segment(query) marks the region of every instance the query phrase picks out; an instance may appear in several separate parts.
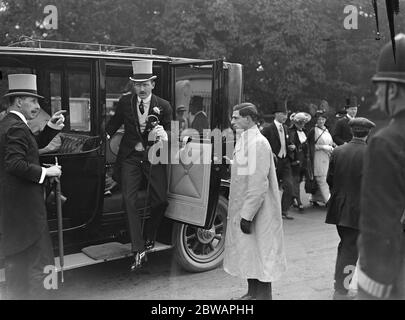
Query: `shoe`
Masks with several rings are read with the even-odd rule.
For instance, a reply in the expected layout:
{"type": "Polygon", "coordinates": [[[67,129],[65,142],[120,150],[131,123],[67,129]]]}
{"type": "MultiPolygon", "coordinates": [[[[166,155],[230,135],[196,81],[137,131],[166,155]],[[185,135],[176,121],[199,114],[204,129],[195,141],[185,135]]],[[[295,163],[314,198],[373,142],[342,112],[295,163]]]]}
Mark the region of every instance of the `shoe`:
{"type": "Polygon", "coordinates": [[[299,212],[300,210],[302,214],[304,210],[304,208],[302,204],[301,204],[299,204],[298,208],[299,212]]]}
{"type": "Polygon", "coordinates": [[[153,249],[155,245],[155,242],[152,240],[146,240],[145,243],[145,247],[146,251],[149,251],[153,249]]]}
{"type": "Polygon", "coordinates": [[[310,201],[311,205],[315,208],[320,207],[320,204],[316,201],[310,201]]]}
{"type": "Polygon", "coordinates": [[[147,260],[146,250],[141,250],[143,251],[140,251],[135,254],[134,261],[132,264],[130,268],[131,271],[136,271],[134,270],[140,269],[147,260]]]}
{"type": "Polygon", "coordinates": [[[242,296],[237,298],[231,298],[231,300],[256,300],[249,294],[247,293],[242,296]]]}
{"type": "Polygon", "coordinates": [[[286,213],[282,213],[282,218],[285,219],[289,220],[293,220],[294,218],[290,216],[286,213]]]}

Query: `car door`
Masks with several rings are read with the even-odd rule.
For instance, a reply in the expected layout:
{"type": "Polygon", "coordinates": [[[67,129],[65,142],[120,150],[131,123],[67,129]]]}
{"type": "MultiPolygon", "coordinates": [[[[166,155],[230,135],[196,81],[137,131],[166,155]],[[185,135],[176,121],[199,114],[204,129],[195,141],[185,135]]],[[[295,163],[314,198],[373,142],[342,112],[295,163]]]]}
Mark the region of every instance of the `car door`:
{"type": "Polygon", "coordinates": [[[205,228],[210,227],[218,200],[220,184],[219,165],[213,164],[214,154],[212,129],[220,130],[221,119],[218,118],[219,111],[223,97],[223,64],[222,60],[203,61],[195,60],[193,61],[176,61],[171,63],[172,104],[174,111],[175,127],[172,126],[172,141],[171,163],[168,167],[168,197],[169,205],[166,211],[166,216],[176,221],[205,228]]]}
{"type": "MultiPolygon", "coordinates": [[[[45,96],[43,108],[47,113],[52,114],[61,109],[66,110],[65,117],[65,126],[61,133],[58,148],[54,150],[47,150],[41,154],[41,160],[45,163],[54,163],[57,157],[59,163],[62,167],[61,188],[66,200],[63,204],[63,227],[65,231],[80,229],[94,222],[100,208],[104,183],[104,160],[100,148],[100,140],[98,123],[99,103],[96,93],[95,80],[95,71],[96,65],[94,61],[82,60],[78,61],[74,60],[66,61],[56,59],[41,68],[40,82],[45,96]]],[[[57,222],[55,208],[52,204],[52,196],[48,203],[48,220],[51,233],[56,231],[57,222]]]]}

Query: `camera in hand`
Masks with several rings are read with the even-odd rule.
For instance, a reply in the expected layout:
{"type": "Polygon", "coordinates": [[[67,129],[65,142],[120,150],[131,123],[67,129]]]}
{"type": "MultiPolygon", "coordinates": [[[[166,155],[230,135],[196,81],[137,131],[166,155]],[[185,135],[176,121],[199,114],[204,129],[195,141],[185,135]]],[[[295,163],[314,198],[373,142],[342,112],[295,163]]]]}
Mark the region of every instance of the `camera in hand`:
{"type": "MultiPolygon", "coordinates": [[[[154,115],[149,115],[146,120],[146,124],[145,131],[147,137],[151,131],[160,123],[158,117],[154,115]]],[[[156,137],[154,143],[160,140],[160,137],[156,137]]]]}

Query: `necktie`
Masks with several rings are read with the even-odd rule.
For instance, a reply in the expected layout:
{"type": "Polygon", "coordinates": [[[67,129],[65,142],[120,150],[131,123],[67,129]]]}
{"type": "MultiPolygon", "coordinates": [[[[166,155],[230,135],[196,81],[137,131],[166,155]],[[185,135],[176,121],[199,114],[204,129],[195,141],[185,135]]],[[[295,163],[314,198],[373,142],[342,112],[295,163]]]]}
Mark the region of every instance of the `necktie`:
{"type": "Polygon", "coordinates": [[[142,99],[139,104],[139,109],[141,114],[143,115],[145,111],[143,101],[142,99]]]}

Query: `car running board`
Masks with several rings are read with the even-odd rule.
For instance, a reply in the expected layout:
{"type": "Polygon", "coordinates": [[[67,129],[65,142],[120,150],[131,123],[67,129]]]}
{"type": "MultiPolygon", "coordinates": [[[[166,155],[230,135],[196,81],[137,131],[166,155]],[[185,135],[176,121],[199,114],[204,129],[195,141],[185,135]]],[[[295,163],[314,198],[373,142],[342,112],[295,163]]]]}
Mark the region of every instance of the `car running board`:
{"type": "MultiPolygon", "coordinates": [[[[64,258],[64,263],[63,270],[65,271],[100,263],[110,261],[121,259],[132,255],[131,249],[131,243],[123,244],[116,242],[112,242],[88,247],[82,249],[82,252],[66,255],[64,258]]],[[[170,249],[174,246],[156,242],[155,243],[155,247],[148,252],[156,252],[170,249]]],[[[58,272],[61,270],[59,257],[55,257],[55,265],[58,272]]],[[[0,282],[5,282],[4,269],[0,269],[0,282]]]]}

